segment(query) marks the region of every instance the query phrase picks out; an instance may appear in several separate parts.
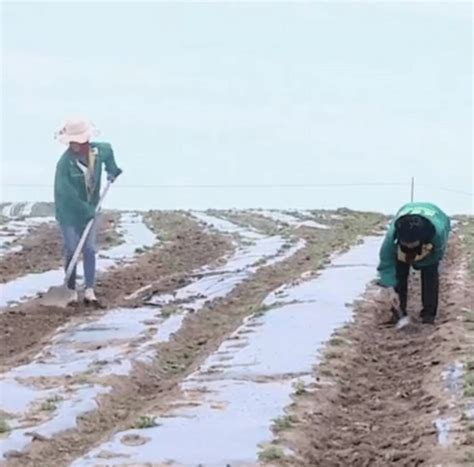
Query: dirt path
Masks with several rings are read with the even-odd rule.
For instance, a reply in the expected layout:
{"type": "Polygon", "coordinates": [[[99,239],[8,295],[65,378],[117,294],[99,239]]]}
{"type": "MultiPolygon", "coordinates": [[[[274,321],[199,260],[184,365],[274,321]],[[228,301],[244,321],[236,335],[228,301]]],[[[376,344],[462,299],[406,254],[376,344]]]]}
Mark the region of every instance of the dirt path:
{"type": "MultiPolygon", "coordinates": [[[[162,226],[173,225],[173,234],[163,246],[146,252],[129,265],[111,270],[99,280],[97,289],[105,308],[110,308],[123,304],[125,297],[141,287],[162,277],[173,274],[182,274],[182,277],[175,277],[160,284],[163,291],[172,290],[182,283],[188,272],[201,266],[211,263],[229,251],[230,247],[229,241],[222,236],[206,233],[201,226],[187,217],[176,214],[163,215],[162,226]]],[[[39,306],[37,301],[34,300],[7,310],[0,314],[0,347],[2,351],[1,368],[5,369],[27,361],[39,348],[45,344],[56,329],[75,317],[97,312],[82,305],[65,309],[49,308],[39,306]]]]}
{"type": "MultiPolygon", "coordinates": [[[[465,348],[464,333],[461,317],[463,308],[473,301],[472,289],[461,279],[466,276],[460,273],[462,253],[459,239],[453,238],[442,274],[440,310],[436,326],[421,325],[415,313],[415,323],[401,332],[380,324],[389,316],[382,316],[377,306],[368,301],[360,303],[356,311],[355,322],[343,330],[331,341],[322,363],[315,368],[316,383],[297,397],[289,412],[288,430],[279,432],[279,442],[275,448],[274,461],[282,455],[278,445],[289,446],[295,453],[295,457],[279,463],[286,465],[299,465],[332,467],[341,466],[434,466],[442,463],[447,466],[458,465],[462,441],[452,450],[438,446],[434,419],[457,410],[447,405],[447,398],[441,377],[442,370],[453,364],[465,348]]],[[[419,310],[419,278],[413,280],[410,309],[419,310]]]]}
{"type": "MultiPolygon", "coordinates": [[[[63,260],[63,252],[62,240],[56,223],[45,223],[32,228],[30,232],[23,238],[11,244],[20,251],[13,251],[5,254],[0,260],[0,284],[7,282],[30,273],[39,273],[54,269],[61,267],[63,260]]],[[[119,241],[116,231],[117,223],[119,218],[118,214],[106,214],[101,223],[101,229],[99,234],[98,243],[101,250],[106,249],[115,244],[119,241]]]]}

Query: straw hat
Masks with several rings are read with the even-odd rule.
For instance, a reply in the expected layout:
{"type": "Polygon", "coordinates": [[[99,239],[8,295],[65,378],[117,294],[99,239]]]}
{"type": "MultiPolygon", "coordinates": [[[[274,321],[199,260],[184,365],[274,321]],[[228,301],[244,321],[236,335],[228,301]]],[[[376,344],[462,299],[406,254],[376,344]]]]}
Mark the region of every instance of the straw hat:
{"type": "Polygon", "coordinates": [[[98,132],[94,125],[88,120],[82,117],[74,117],[67,120],[64,125],[54,136],[63,144],[68,144],[73,142],[81,144],[88,142],[93,136],[97,136],[98,132]]]}

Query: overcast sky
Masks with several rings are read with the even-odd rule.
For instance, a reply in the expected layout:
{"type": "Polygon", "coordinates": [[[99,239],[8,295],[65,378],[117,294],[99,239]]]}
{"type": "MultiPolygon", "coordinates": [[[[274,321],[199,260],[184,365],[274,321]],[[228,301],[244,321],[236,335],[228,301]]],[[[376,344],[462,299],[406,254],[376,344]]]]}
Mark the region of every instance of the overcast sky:
{"type": "Polygon", "coordinates": [[[108,206],[126,208],[288,207],[321,208],[344,206],[361,209],[392,211],[409,199],[409,178],[415,174],[417,181],[416,199],[435,201],[450,212],[472,212],[473,196],[431,188],[432,186],[473,193],[472,114],[472,3],[439,2],[196,3],[80,2],[31,3],[5,2],[2,13],[2,201],[51,200],[55,164],[64,149],[52,138],[65,116],[80,112],[90,117],[101,130],[101,139],[112,143],[124,174],[111,193],[108,206]],[[387,186],[241,188],[237,187],[159,188],[151,185],[368,184],[396,184],[387,186]]]}

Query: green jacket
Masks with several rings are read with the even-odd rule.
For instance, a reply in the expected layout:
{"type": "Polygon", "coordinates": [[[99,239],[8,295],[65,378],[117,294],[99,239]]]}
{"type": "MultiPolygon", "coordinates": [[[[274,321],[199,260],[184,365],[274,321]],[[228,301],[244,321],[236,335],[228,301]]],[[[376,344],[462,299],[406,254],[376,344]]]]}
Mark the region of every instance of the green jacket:
{"type": "Polygon", "coordinates": [[[409,203],[403,206],[398,212],[389,227],[380,251],[380,261],[377,269],[379,274],[379,284],[385,287],[394,287],[397,285],[396,272],[396,266],[398,254],[398,247],[395,237],[395,221],[406,214],[417,214],[423,217],[432,223],[436,232],[432,242],[433,248],[430,254],[419,261],[415,261],[413,268],[418,269],[435,264],[442,259],[446,250],[449,235],[451,228],[450,218],[439,208],[435,204],[418,202],[420,203],[409,203]]]}
{"type": "Polygon", "coordinates": [[[54,196],[55,200],[55,212],[57,221],[62,225],[71,225],[80,228],[84,228],[88,221],[94,217],[96,208],[100,197],[102,169],[103,164],[108,175],[112,177],[118,176],[121,172],[116,164],[113,151],[111,145],[107,143],[91,143],[91,148],[96,149],[96,159],[94,171],[95,186],[88,200],[85,175],[76,163],[76,159],[69,149],[64,153],[58,162],[56,167],[54,196]]]}

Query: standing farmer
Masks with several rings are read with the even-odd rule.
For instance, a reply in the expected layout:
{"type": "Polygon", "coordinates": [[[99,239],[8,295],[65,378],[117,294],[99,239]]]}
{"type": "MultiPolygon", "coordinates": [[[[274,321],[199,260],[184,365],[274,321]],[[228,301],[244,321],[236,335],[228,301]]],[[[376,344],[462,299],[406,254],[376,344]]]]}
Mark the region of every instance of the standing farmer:
{"type": "Polygon", "coordinates": [[[410,267],[421,271],[422,287],[422,300],[423,308],[420,314],[423,323],[434,323],[438,306],[439,284],[439,264],[445,254],[449,233],[451,229],[449,217],[438,207],[430,203],[410,203],[403,206],[396,215],[394,220],[389,227],[380,252],[380,262],[378,267],[379,277],[379,282],[392,306],[392,317],[389,323],[394,324],[403,316],[407,315],[407,304],[408,280],[410,267]]]}
{"type": "MultiPolygon", "coordinates": [[[[60,226],[64,242],[66,269],[71,259],[83,232],[89,221],[95,217],[96,209],[100,196],[102,168],[104,164],[109,180],[114,181],[116,177],[120,175],[121,170],[117,167],[111,145],[107,143],[96,143],[89,141],[97,132],[90,122],[81,118],[67,120],[65,125],[57,134],[57,139],[68,147],[57,164],[55,178],[55,188],[54,193],[56,218],[60,226]]],[[[85,287],[84,299],[86,303],[98,303],[94,290],[96,270],[96,242],[98,221],[96,220],[89,234],[83,250],[85,287]]],[[[76,270],[75,268],[68,283],[71,294],[70,304],[78,303],[78,295],[76,289],[76,270]]]]}

